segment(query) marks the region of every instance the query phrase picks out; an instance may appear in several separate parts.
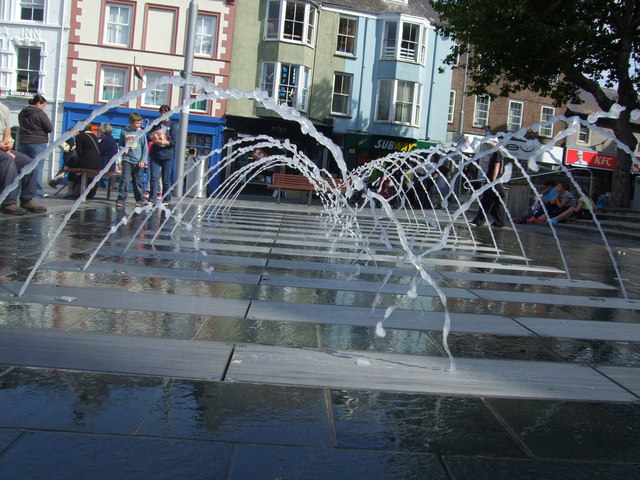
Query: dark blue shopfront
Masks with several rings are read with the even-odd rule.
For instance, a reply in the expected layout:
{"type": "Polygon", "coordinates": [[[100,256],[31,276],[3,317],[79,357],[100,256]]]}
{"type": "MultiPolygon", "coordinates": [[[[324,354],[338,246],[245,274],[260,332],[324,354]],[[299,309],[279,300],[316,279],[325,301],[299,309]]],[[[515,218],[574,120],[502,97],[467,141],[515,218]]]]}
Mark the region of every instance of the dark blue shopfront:
{"type": "MultiPolygon", "coordinates": [[[[209,168],[217,166],[221,160],[221,150],[223,143],[224,120],[220,118],[198,115],[190,115],[187,140],[187,151],[200,157],[207,155],[212,151],[216,152],[209,157],[209,168]]],[[[115,107],[97,116],[91,120],[96,132],[101,123],[109,123],[114,128],[113,136],[117,140],[120,134],[120,130],[129,124],[128,119],[129,114],[135,111],[142,115],[142,128],[144,129],[159,116],[158,110],[134,109],[119,107],[115,107]]],[[[95,110],[99,109],[102,105],[87,104],[68,102],[64,102],[63,128],[64,132],[75,126],[78,122],[89,118],[95,110]]],[[[220,182],[220,175],[216,175],[209,178],[207,192],[211,192],[217,188],[220,182]]],[[[177,124],[179,120],[179,115],[175,114],[171,117],[177,124]]],[[[184,152],[182,158],[186,161],[188,152],[184,152]]],[[[185,164],[185,171],[189,168],[185,164]]]]}

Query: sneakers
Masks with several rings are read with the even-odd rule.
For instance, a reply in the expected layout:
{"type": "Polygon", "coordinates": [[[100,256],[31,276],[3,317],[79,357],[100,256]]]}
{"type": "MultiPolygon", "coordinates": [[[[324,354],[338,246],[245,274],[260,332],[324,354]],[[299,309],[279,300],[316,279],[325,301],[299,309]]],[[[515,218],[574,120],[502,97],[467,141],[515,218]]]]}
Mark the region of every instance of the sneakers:
{"type": "Polygon", "coordinates": [[[528,219],[527,218],[526,223],[533,223],[537,221],[538,219],[536,217],[532,217],[528,219]]]}
{"type": "Polygon", "coordinates": [[[38,205],[33,199],[28,201],[21,204],[21,207],[26,210],[30,212],[37,213],[43,213],[48,211],[45,207],[38,205]]]}
{"type": "Polygon", "coordinates": [[[543,222],[547,221],[547,216],[545,215],[546,216],[541,216],[537,218],[538,223],[539,222],[543,222]]]}
{"type": "Polygon", "coordinates": [[[559,221],[554,219],[550,219],[549,218],[548,223],[555,225],[559,223],[559,221]]]}
{"type": "Polygon", "coordinates": [[[1,212],[6,214],[13,215],[23,215],[27,213],[27,210],[21,207],[16,204],[12,204],[10,205],[3,205],[0,209],[1,212]]]}

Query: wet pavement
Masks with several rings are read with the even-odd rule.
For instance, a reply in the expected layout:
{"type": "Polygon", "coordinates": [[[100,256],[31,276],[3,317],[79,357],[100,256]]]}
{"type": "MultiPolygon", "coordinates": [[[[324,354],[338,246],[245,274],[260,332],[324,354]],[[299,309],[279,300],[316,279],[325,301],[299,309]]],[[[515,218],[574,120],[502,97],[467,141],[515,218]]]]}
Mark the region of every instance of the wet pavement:
{"type": "MultiPolygon", "coordinates": [[[[101,199],[83,203],[51,247],[28,287],[18,295],[28,274],[67,213],[72,202],[48,198],[49,213],[13,218],[0,215],[0,479],[150,478],[297,479],[640,478],[640,248],[632,242],[611,238],[608,252],[599,236],[557,230],[560,246],[547,226],[495,230],[467,228],[460,219],[443,248],[420,259],[432,283],[418,277],[402,251],[396,229],[383,230],[366,215],[359,219],[367,243],[334,229],[318,208],[292,203],[239,201],[223,215],[211,218],[202,201],[178,209],[182,217],[134,211],[132,204],[123,212],[101,199]],[[439,292],[444,293],[451,323],[447,342],[455,360],[455,373],[446,352],[442,330],[446,317],[439,292]],[[108,234],[90,266],[85,264],[108,234]],[[126,225],[111,227],[130,214],[126,225]]],[[[405,215],[401,221],[416,254],[424,251],[442,236],[405,215]]],[[[439,210],[437,222],[448,224],[447,213],[439,210]]]]}

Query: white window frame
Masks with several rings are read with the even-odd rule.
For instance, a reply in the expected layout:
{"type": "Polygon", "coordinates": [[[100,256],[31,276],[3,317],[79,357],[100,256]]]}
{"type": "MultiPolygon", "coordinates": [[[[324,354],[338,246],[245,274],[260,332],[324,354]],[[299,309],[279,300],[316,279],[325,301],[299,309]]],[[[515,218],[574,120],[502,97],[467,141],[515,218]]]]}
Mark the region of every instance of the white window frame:
{"type": "MultiPolygon", "coordinates": [[[[164,104],[169,104],[169,97],[170,93],[169,88],[169,84],[163,84],[144,94],[141,100],[141,106],[148,107],[159,107],[164,104]]],[[[148,87],[161,78],[165,76],[171,76],[171,72],[151,70],[145,70],[143,75],[145,87],[148,87]]]]}
{"type": "Polygon", "coordinates": [[[131,26],[133,15],[133,6],[127,4],[112,2],[107,2],[105,8],[105,12],[104,35],[103,42],[105,45],[109,45],[129,47],[131,42],[131,26]],[[111,21],[111,8],[121,11],[128,11],[127,22],[125,22],[118,18],[117,20],[111,21]]]}
{"type": "MultiPolygon", "coordinates": [[[[210,108],[210,100],[206,99],[190,104],[190,111],[202,113],[208,113],[210,108]],[[204,108],[200,108],[200,103],[204,102],[204,108]]],[[[205,93],[204,88],[199,85],[193,84],[191,86],[190,97],[194,98],[201,94],[205,93]]],[[[207,81],[212,81],[211,77],[200,76],[195,74],[194,77],[197,77],[207,81]]]]}
{"type": "Polygon", "coordinates": [[[584,144],[589,144],[590,142],[590,129],[586,126],[581,124],[580,123],[579,128],[577,135],[577,143],[584,144]]]}
{"type": "Polygon", "coordinates": [[[109,65],[104,65],[101,67],[100,78],[99,101],[106,103],[113,99],[122,97],[126,92],[128,88],[128,79],[129,69],[125,67],[121,67],[109,65]],[[110,88],[113,92],[113,86],[117,86],[119,90],[112,96],[106,98],[105,94],[106,88],[110,88]],[[112,82],[116,75],[107,76],[107,74],[114,74],[117,73],[121,73],[122,82],[112,82]]]}
{"type": "Polygon", "coordinates": [[[353,75],[347,73],[337,72],[334,75],[331,108],[331,113],[334,115],[348,116],[350,112],[351,95],[353,80],[353,75]],[[341,104],[345,106],[342,110],[335,108],[337,104],[341,104]]]}
{"type": "MultiPolygon", "coordinates": [[[[541,110],[540,121],[545,122],[549,121],[555,114],[555,108],[546,106],[541,106],[541,110]]],[[[553,124],[546,126],[541,126],[539,131],[539,135],[543,137],[552,138],[553,136],[554,125],[553,124]]]]}
{"type": "Polygon", "coordinates": [[[510,99],[509,104],[507,120],[507,131],[513,132],[518,131],[522,127],[524,108],[524,102],[511,100],[510,99]]]}
{"type": "Polygon", "coordinates": [[[378,80],[377,97],[375,108],[375,121],[379,123],[389,123],[413,126],[419,126],[421,105],[421,84],[417,83],[394,79],[382,79],[378,80]],[[408,110],[410,119],[409,121],[404,119],[408,110]],[[408,92],[411,98],[402,98],[408,92]],[[412,91],[407,91],[406,88],[412,89],[412,91]]]}
{"type": "Polygon", "coordinates": [[[37,22],[41,23],[45,22],[45,0],[21,0],[20,3],[20,20],[37,22]],[[23,14],[30,12],[30,18],[23,18],[23,14]],[[41,12],[40,13],[41,18],[35,18],[37,12],[41,12]]]}
{"type": "Polygon", "coordinates": [[[213,15],[198,14],[197,18],[196,27],[194,47],[194,55],[213,58],[215,54],[216,39],[217,35],[217,16],[213,15]],[[210,25],[206,24],[210,21],[210,25]]]}
{"type": "Polygon", "coordinates": [[[307,2],[295,0],[269,0],[266,4],[265,21],[265,25],[263,35],[265,40],[275,40],[306,45],[313,47],[315,43],[315,32],[317,27],[318,11],[316,7],[307,2]],[[296,16],[289,16],[293,13],[296,16]]]}
{"type": "Polygon", "coordinates": [[[310,69],[302,65],[298,65],[278,62],[263,62],[261,73],[261,88],[265,90],[270,97],[274,98],[281,104],[286,104],[300,111],[304,112],[308,111],[310,69]],[[285,83],[294,81],[296,83],[285,83]]]}
{"type": "Polygon", "coordinates": [[[336,54],[355,56],[356,52],[356,40],[358,19],[347,16],[340,16],[338,27],[336,47],[336,54]]]}
{"type": "Polygon", "coordinates": [[[401,20],[386,20],[384,25],[381,58],[383,59],[413,62],[423,64],[424,62],[426,47],[426,28],[423,24],[419,23],[401,20]],[[417,34],[417,38],[413,38],[409,33],[414,32],[417,34]]]}
{"type": "Polygon", "coordinates": [[[42,76],[41,72],[42,58],[42,48],[34,46],[18,45],[16,48],[16,91],[20,92],[37,93],[40,89],[42,76]],[[25,51],[29,52],[36,51],[38,52],[37,65],[32,65],[30,55],[28,59],[28,65],[24,68],[20,68],[20,51],[25,51]],[[26,72],[27,78],[26,87],[21,87],[19,83],[20,72],[26,72]],[[31,86],[31,80],[35,74],[37,78],[37,84],[34,89],[31,86]]]}
{"type": "Polygon", "coordinates": [[[489,124],[489,117],[490,111],[491,101],[489,96],[484,95],[482,96],[476,96],[475,99],[474,110],[473,123],[473,127],[480,128],[486,128],[489,124]],[[480,107],[483,107],[485,103],[486,99],[486,109],[480,107]]]}
{"type": "Polygon", "coordinates": [[[454,121],[455,108],[456,96],[456,91],[454,90],[450,90],[449,101],[447,122],[449,123],[453,123],[454,121]]]}

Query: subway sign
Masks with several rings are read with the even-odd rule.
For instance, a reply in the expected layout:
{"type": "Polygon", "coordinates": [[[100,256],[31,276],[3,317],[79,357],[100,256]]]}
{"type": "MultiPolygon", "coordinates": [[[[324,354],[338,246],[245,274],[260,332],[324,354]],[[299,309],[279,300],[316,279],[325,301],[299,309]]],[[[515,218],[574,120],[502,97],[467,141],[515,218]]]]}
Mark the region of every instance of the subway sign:
{"type": "MultiPolygon", "coordinates": [[[[614,170],[616,165],[617,159],[616,155],[573,149],[567,149],[565,164],[569,166],[580,167],[586,167],[605,170],[614,170]]],[[[635,162],[632,169],[637,172],[640,171],[639,164],[635,162]]]]}

